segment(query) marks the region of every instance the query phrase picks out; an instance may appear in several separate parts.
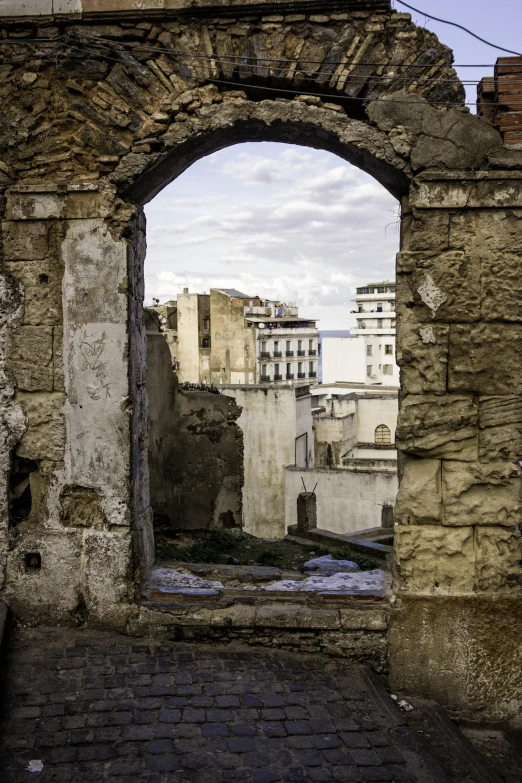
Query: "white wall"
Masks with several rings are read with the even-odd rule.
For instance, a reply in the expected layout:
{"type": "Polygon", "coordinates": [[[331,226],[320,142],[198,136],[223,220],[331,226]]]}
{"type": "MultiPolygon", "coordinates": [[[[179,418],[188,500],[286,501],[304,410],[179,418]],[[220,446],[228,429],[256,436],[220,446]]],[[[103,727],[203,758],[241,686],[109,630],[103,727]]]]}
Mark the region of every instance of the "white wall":
{"type": "Polygon", "coordinates": [[[309,432],[309,447],[313,448],[311,407],[309,397],[296,400],[295,387],[267,387],[251,386],[235,387],[227,386],[223,393],[234,398],[242,410],[238,423],[244,434],[243,526],[246,532],[261,538],[281,538],[286,534],[285,521],[285,467],[295,463],[295,440],[298,433],[309,432]],[[308,403],[308,424],[304,404],[308,403]],[[299,426],[297,412],[298,406],[299,402],[299,426]]]}
{"type": "Polygon", "coordinates": [[[288,467],[285,472],[286,482],[285,500],[286,516],[286,526],[297,523],[297,496],[303,489],[302,478],[308,488],[313,488],[316,483],[317,507],[317,523],[319,528],[338,533],[350,533],[381,526],[381,508],[384,503],[394,504],[398,488],[397,474],[389,470],[369,469],[364,470],[359,467],[356,472],[350,468],[328,469],[300,469],[293,467],[288,467]]]}
{"type": "Polygon", "coordinates": [[[199,346],[198,335],[198,294],[178,294],[177,300],[178,314],[178,354],[179,370],[178,374],[180,382],[200,382],[199,346]]]}
{"type": "Polygon", "coordinates": [[[398,412],[398,395],[382,396],[376,397],[367,397],[359,396],[357,403],[357,441],[360,443],[375,443],[375,430],[378,425],[383,424],[389,427],[391,434],[391,442],[394,443],[398,412]]]}
{"type": "Polygon", "coordinates": [[[323,337],[322,342],[322,384],[334,383],[338,381],[345,381],[366,384],[366,367],[365,344],[364,339],[356,337],[323,337]]]}

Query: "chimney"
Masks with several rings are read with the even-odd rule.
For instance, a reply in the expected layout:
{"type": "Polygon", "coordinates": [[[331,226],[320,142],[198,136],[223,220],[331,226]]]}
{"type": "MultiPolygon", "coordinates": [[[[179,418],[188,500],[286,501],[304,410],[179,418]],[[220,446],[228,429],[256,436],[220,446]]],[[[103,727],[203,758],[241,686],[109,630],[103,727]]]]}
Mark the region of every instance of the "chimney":
{"type": "Polygon", "coordinates": [[[508,146],[522,145],[522,57],[498,57],[494,71],[494,77],[484,77],[478,85],[477,94],[477,113],[499,130],[503,137],[504,144],[508,146]]]}
{"type": "Polygon", "coordinates": [[[188,287],[184,287],[183,290],[183,294],[189,294],[189,289],[188,287]]]}

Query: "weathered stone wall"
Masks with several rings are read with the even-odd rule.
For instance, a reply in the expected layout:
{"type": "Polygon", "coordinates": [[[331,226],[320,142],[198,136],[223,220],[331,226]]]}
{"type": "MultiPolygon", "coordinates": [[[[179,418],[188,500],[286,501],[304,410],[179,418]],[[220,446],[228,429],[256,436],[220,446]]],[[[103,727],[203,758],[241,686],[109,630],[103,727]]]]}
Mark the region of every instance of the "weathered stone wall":
{"type": "Polygon", "coordinates": [[[147,383],[149,406],[149,437],[150,501],[154,516],[154,528],[165,532],[177,530],[242,527],[243,448],[243,434],[236,422],[242,411],[229,397],[204,391],[186,391],[179,388],[177,377],[172,371],[170,353],[165,337],[150,324],[147,333],[147,383]]]}
{"type": "MultiPolygon", "coordinates": [[[[121,627],[137,612],[134,589],[140,572],[150,563],[152,539],[144,448],[146,438],[145,345],[139,319],[144,228],[139,208],[196,160],[213,151],[243,141],[276,140],[323,148],[365,169],[402,201],[402,251],[398,260],[398,347],[403,401],[396,437],[402,456],[402,481],[397,506],[396,607],[392,621],[391,668],[393,685],[434,694],[462,711],[495,718],[513,715],[522,707],[522,672],[515,642],[503,647],[497,634],[508,627],[511,641],[522,638],[522,621],[518,612],[521,578],[519,368],[522,317],[517,267],[522,241],[522,152],[504,148],[499,133],[460,105],[464,93],[451,66],[451,52],[432,35],[383,3],[315,12],[311,2],[262,15],[262,4],[205,11],[199,2],[196,16],[174,10],[112,10],[102,18],[91,1],[88,20],[64,15],[23,22],[4,19],[0,51],[2,234],[2,427],[0,526],[2,594],[21,615],[64,621],[80,615],[121,627]],[[462,635],[463,617],[472,600],[473,618],[462,635]],[[322,93],[293,98],[277,89],[322,93]],[[235,90],[221,82],[239,82],[243,89],[235,90]]],[[[57,0],[47,3],[47,13],[59,13],[57,0]]]]}
{"type": "Polygon", "coordinates": [[[316,486],[318,527],[336,533],[350,533],[381,526],[382,505],[394,504],[398,486],[397,475],[393,468],[394,462],[388,468],[382,459],[377,465],[370,460],[360,460],[354,469],[348,467],[303,469],[288,467],[285,472],[285,521],[286,527],[297,524],[296,498],[303,489],[303,479],[309,492],[316,486]]]}

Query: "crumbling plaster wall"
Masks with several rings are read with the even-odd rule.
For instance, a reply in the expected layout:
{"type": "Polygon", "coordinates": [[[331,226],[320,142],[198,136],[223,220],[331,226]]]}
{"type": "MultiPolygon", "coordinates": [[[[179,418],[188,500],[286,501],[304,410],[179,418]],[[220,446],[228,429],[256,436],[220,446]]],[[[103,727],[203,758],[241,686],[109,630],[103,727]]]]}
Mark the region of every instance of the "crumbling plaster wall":
{"type": "Polygon", "coordinates": [[[149,453],[151,506],[154,514],[154,529],[165,533],[182,530],[242,527],[243,447],[243,434],[236,422],[242,411],[229,397],[204,391],[185,391],[179,387],[177,378],[171,367],[170,351],[164,336],[150,322],[147,334],[147,383],[149,407],[149,453]]]}
{"type": "Polygon", "coordinates": [[[202,155],[241,141],[272,140],[324,148],[363,168],[402,200],[402,251],[398,259],[398,361],[401,367],[402,402],[396,438],[402,457],[402,480],[397,505],[395,605],[390,640],[392,684],[437,696],[461,711],[490,718],[509,717],[522,707],[522,644],[500,645],[499,634],[507,627],[512,641],[522,638],[519,602],[521,576],[520,355],[522,313],[518,265],[522,242],[522,152],[504,148],[498,132],[460,106],[438,108],[428,102],[458,103],[464,94],[451,66],[451,52],[404,14],[352,12],[290,13],[280,3],[278,16],[235,5],[233,19],[215,10],[197,18],[129,10],[101,25],[94,9],[89,20],[50,17],[14,27],[5,19],[0,90],[2,100],[0,184],[4,192],[2,280],[5,374],[2,378],[2,595],[24,616],[66,620],[84,609],[96,620],[121,627],[132,613],[137,565],[149,562],[151,537],[143,447],[145,438],[144,341],[138,317],[143,229],[138,208],[202,155]],[[16,526],[8,518],[7,482],[12,449],[38,463],[40,513],[16,526]],[[264,98],[263,91],[226,91],[205,82],[209,77],[265,84],[278,75],[278,86],[306,91],[308,84],[331,93],[331,100],[301,95],[289,101],[264,98]],[[24,554],[41,552],[41,569],[27,571],[24,554]],[[85,293],[93,308],[85,313],[71,286],[85,293]],[[62,292],[66,363],[61,363],[62,292]],[[104,469],[112,466],[124,480],[117,485],[104,469]],[[103,47],[81,36],[86,33],[105,37],[103,47]],[[11,44],[25,36],[22,54],[11,44]],[[82,269],[74,271],[76,244],[82,269]],[[130,47],[151,44],[162,52],[130,47]],[[39,305],[48,290],[50,308],[39,305]],[[369,63],[391,63],[383,70],[369,63]],[[97,278],[108,280],[101,292],[97,278]]]}

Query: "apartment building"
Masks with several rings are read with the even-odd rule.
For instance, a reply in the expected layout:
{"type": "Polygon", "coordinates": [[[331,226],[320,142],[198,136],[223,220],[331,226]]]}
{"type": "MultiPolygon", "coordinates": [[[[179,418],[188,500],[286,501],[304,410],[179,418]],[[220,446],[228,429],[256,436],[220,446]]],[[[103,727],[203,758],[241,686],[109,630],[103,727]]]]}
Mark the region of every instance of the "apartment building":
{"type": "Polygon", "coordinates": [[[397,387],[401,384],[395,357],[396,314],[395,309],[395,283],[389,280],[365,285],[356,289],[356,310],[352,311],[356,318],[357,326],[350,334],[339,337],[322,337],[322,383],[348,382],[397,387]]]}
{"type": "MultiPolygon", "coordinates": [[[[187,288],[177,298],[175,314],[169,313],[169,323],[176,324],[176,332],[169,335],[174,365],[180,381],[219,385],[264,384],[296,385],[317,380],[318,334],[315,321],[299,317],[297,306],[246,295],[234,289],[211,289],[209,294],[189,293],[187,288]]],[[[156,305],[151,309],[160,314],[160,319],[165,318],[164,305],[156,305]]],[[[171,311],[174,303],[169,302],[171,311]]]]}

